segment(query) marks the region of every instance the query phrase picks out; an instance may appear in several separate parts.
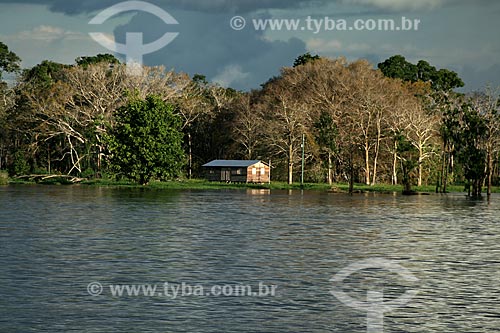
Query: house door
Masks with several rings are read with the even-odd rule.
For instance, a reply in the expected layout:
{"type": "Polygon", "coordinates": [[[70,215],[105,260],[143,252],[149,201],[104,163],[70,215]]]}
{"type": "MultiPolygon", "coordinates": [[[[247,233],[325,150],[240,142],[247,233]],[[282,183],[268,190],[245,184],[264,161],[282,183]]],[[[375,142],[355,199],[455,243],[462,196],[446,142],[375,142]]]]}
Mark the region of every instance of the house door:
{"type": "Polygon", "coordinates": [[[231,174],[230,170],[223,170],[225,169],[221,170],[221,181],[223,181],[230,182],[231,180],[231,174]]]}

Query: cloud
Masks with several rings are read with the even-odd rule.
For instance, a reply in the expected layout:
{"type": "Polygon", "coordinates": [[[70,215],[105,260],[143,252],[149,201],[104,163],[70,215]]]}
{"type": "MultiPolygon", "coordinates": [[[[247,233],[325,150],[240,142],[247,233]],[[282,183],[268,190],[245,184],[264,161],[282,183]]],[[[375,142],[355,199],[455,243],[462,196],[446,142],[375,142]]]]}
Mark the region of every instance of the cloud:
{"type": "Polygon", "coordinates": [[[416,11],[421,10],[428,11],[442,7],[465,7],[470,6],[474,7],[483,6],[494,6],[498,4],[498,0],[477,0],[473,1],[467,0],[339,0],[337,1],[345,5],[358,5],[392,12],[403,11],[416,11]]]}
{"type": "Polygon", "coordinates": [[[343,3],[348,4],[370,6],[387,10],[396,11],[407,10],[431,9],[442,6],[447,0],[344,0],[343,3]]]}
{"type": "Polygon", "coordinates": [[[18,32],[14,35],[10,36],[10,38],[17,38],[23,40],[43,41],[47,42],[51,42],[63,39],[70,40],[77,40],[88,39],[88,36],[84,34],[63,29],[63,28],[47,25],[41,25],[36,27],[31,30],[18,32]]]}
{"type": "Polygon", "coordinates": [[[250,73],[244,72],[241,66],[232,64],[223,68],[221,72],[216,75],[212,80],[214,82],[222,86],[223,87],[227,87],[234,86],[235,83],[241,83],[250,76],[250,73]]]}
{"type": "Polygon", "coordinates": [[[336,39],[330,40],[319,38],[313,38],[306,41],[308,51],[312,52],[316,52],[326,54],[339,54],[363,52],[369,51],[372,47],[368,44],[359,42],[358,43],[352,42],[344,45],[341,41],[336,39]]]}
{"type": "MultiPolygon", "coordinates": [[[[497,3],[497,0],[477,0],[473,1],[467,0],[146,0],[146,1],[157,5],[165,10],[185,10],[203,13],[236,13],[240,14],[277,9],[292,9],[319,8],[328,6],[333,4],[365,6],[377,9],[393,11],[431,9],[445,5],[455,6],[470,5],[493,5],[497,3]]],[[[0,0],[0,4],[4,3],[23,4],[36,4],[48,6],[51,11],[64,13],[72,15],[83,13],[89,13],[109,7],[118,3],[118,0],[87,0],[83,1],[61,0],[0,0]]]]}
{"type": "Polygon", "coordinates": [[[78,57],[84,55],[89,55],[108,52],[93,40],[85,33],[76,32],[59,27],[48,25],[40,25],[29,30],[23,30],[15,33],[0,35],[0,39],[6,43],[12,51],[19,55],[22,59],[22,67],[27,68],[31,67],[46,59],[62,63],[72,63],[78,57]]]}
{"type": "Polygon", "coordinates": [[[46,59],[69,63],[78,56],[108,52],[86,34],[91,31],[113,32],[107,36],[125,43],[125,32],[143,32],[145,42],[149,43],[159,38],[167,31],[180,33],[179,37],[162,50],[145,56],[145,65],[161,65],[191,74],[200,73],[220,83],[244,90],[254,88],[279,72],[280,67],[291,65],[297,56],[308,51],[331,57],[345,56],[350,59],[367,58],[375,64],[395,54],[402,54],[412,61],[423,59],[440,68],[460,69],[468,89],[487,81],[498,82],[498,40],[495,33],[499,29],[496,17],[500,11],[500,3],[496,0],[368,0],[145,0],[156,4],[171,14],[179,21],[179,25],[167,25],[153,15],[139,12],[112,19],[101,27],[91,27],[86,23],[99,11],[122,0],[0,0],[2,40],[23,58],[23,66],[29,66],[46,59]],[[310,15],[322,15],[372,18],[400,14],[408,16],[410,11],[418,11],[422,20],[421,29],[417,32],[400,33],[378,32],[325,32],[313,35],[298,31],[256,31],[249,25],[243,31],[232,31],[229,26],[230,17],[241,14],[249,21],[252,17],[267,18],[292,18],[310,15]],[[478,63],[492,68],[479,71],[478,63]],[[42,6],[18,6],[14,4],[37,4],[42,6]],[[15,5],[2,6],[7,3],[15,5]]]}
{"type": "Polygon", "coordinates": [[[124,43],[127,32],[139,31],[143,32],[145,42],[148,43],[160,38],[166,29],[179,33],[178,37],[170,44],[158,51],[144,56],[144,63],[151,66],[156,65],[164,65],[168,68],[193,74],[202,74],[225,85],[229,85],[236,89],[245,90],[256,88],[274,75],[278,74],[281,67],[291,65],[297,56],[306,52],[305,43],[297,38],[291,38],[285,41],[272,41],[264,38],[264,32],[251,29],[245,29],[241,31],[235,31],[230,28],[229,22],[231,14],[211,14],[186,11],[170,12],[178,21],[179,25],[166,25],[160,20],[152,19],[151,14],[139,13],[132,18],[130,22],[115,29],[115,39],[120,43],[124,43]]]}
{"type": "Polygon", "coordinates": [[[463,90],[466,91],[483,90],[488,85],[495,89],[500,88],[500,63],[499,63],[483,68],[478,68],[477,66],[467,65],[458,70],[459,76],[463,78],[466,84],[463,90]]]}
{"type": "Polygon", "coordinates": [[[338,40],[327,40],[319,38],[312,38],[314,39],[309,39],[306,43],[307,49],[312,52],[328,53],[333,52],[337,52],[341,50],[342,50],[342,43],[338,40]]]}
{"type": "MultiPolygon", "coordinates": [[[[322,5],[329,2],[326,0],[317,0],[313,1],[307,0],[148,0],[147,2],[153,3],[166,10],[175,9],[194,11],[208,13],[219,13],[223,12],[230,13],[245,13],[259,10],[299,8],[322,5]]],[[[53,11],[69,14],[87,13],[108,7],[117,3],[117,0],[87,0],[83,1],[59,0],[0,0],[0,3],[37,4],[47,5],[53,11]]]]}

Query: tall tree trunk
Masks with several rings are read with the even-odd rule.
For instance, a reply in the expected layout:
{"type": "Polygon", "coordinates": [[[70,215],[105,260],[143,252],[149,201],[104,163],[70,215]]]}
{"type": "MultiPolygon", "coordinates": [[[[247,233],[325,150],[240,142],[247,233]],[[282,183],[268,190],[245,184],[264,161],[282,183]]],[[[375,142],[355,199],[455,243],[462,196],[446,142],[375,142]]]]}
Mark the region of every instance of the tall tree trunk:
{"type": "Polygon", "coordinates": [[[50,149],[50,145],[48,145],[47,148],[47,162],[48,174],[51,174],[51,158],[50,149]]]}
{"type": "Polygon", "coordinates": [[[473,184],[473,196],[475,197],[479,197],[481,196],[482,184],[482,180],[480,179],[474,179],[473,184]]]}
{"type": "Polygon", "coordinates": [[[366,185],[370,185],[370,171],[369,154],[369,143],[367,142],[365,142],[365,183],[366,185]]]}
{"type": "Polygon", "coordinates": [[[352,161],[350,162],[349,171],[349,194],[351,195],[353,194],[354,186],[354,166],[352,165],[352,161]]]}
{"type": "Polygon", "coordinates": [[[419,146],[419,150],[418,167],[418,185],[419,187],[422,186],[422,178],[423,168],[422,161],[423,161],[422,157],[423,155],[423,151],[421,146],[419,146]]]}
{"type": "Polygon", "coordinates": [[[373,166],[373,176],[372,183],[370,184],[374,185],[376,184],[377,176],[377,167],[379,152],[380,148],[381,134],[381,126],[380,122],[381,121],[377,122],[377,139],[375,147],[375,154],[373,166]]]}
{"type": "Polygon", "coordinates": [[[452,181],[453,183],[454,179],[454,156],[450,153],[448,169],[449,170],[452,181]]]}
{"type": "Polygon", "coordinates": [[[192,133],[188,132],[188,169],[188,176],[190,180],[192,177],[192,139],[191,134],[192,133]]]}
{"type": "Polygon", "coordinates": [[[377,140],[377,143],[375,149],[375,154],[373,166],[373,176],[372,183],[370,184],[374,185],[376,184],[377,176],[377,168],[379,152],[380,140],[377,140]]]}
{"type": "Polygon", "coordinates": [[[447,193],[447,188],[448,170],[448,154],[446,151],[443,153],[442,172],[442,193],[447,193]]]}
{"type": "Polygon", "coordinates": [[[411,187],[410,170],[408,167],[408,161],[401,161],[402,172],[403,174],[402,179],[403,177],[402,182],[404,187],[403,194],[411,194],[412,192],[411,187]]]}
{"type": "Polygon", "coordinates": [[[396,185],[398,184],[397,171],[397,141],[394,141],[394,152],[393,157],[392,176],[392,185],[396,185]]]}
{"type": "Polygon", "coordinates": [[[435,193],[440,193],[441,187],[440,183],[441,179],[441,171],[438,171],[438,174],[436,180],[436,184],[435,193]]]}
{"type": "Polygon", "coordinates": [[[487,158],[487,196],[490,197],[491,195],[492,182],[493,170],[493,165],[492,154],[490,149],[488,149],[487,158]]]}
{"type": "Polygon", "coordinates": [[[377,176],[377,161],[378,157],[376,154],[374,161],[373,169],[373,173],[372,178],[371,185],[375,185],[376,184],[377,176]]]}
{"type": "Polygon", "coordinates": [[[349,157],[347,167],[348,165],[349,183],[349,194],[352,195],[354,190],[354,167],[353,150],[352,152],[353,147],[350,147],[349,152],[349,157]]]}
{"type": "Polygon", "coordinates": [[[101,171],[102,161],[103,149],[101,144],[98,144],[98,150],[96,174],[97,177],[95,178],[101,178],[101,171]]]}
{"type": "Polygon", "coordinates": [[[288,164],[288,184],[293,184],[293,146],[291,145],[289,145],[289,149],[288,164]]]}
{"type": "Polygon", "coordinates": [[[332,185],[332,161],[331,152],[328,152],[328,173],[327,178],[329,186],[330,185],[332,185]]]}

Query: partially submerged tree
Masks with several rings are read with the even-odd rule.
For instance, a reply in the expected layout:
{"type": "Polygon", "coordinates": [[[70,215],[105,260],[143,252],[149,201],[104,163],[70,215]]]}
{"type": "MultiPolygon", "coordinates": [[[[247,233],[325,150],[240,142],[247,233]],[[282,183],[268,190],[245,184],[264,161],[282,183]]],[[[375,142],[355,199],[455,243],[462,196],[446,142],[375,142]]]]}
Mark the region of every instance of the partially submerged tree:
{"type": "Polygon", "coordinates": [[[469,182],[472,187],[472,196],[478,196],[481,194],[481,186],[485,178],[487,189],[487,195],[491,196],[492,181],[494,170],[494,164],[498,157],[500,150],[500,98],[498,93],[489,88],[483,93],[475,93],[466,101],[458,111],[462,134],[454,136],[460,161],[464,164],[464,173],[469,182]]]}
{"type": "Polygon", "coordinates": [[[460,107],[455,110],[455,114],[458,120],[458,128],[454,133],[453,138],[456,148],[458,160],[463,164],[464,170],[464,175],[468,183],[469,195],[476,197],[481,196],[482,186],[485,178],[486,164],[486,153],[484,145],[486,133],[486,126],[485,121],[477,108],[469,102],[464,102],[460,107]]]}

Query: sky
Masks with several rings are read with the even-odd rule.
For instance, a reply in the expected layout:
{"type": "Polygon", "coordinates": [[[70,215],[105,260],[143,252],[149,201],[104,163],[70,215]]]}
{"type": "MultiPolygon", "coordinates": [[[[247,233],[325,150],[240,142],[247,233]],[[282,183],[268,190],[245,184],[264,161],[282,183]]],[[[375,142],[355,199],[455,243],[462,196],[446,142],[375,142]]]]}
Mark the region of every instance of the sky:
{"type": "MultiPolygon", "coordinates": [[[[168,32],[179,34],[167,45],[142,57],[143,63],[150,66],[163,65],[168,69],[191,74],[203,74],[211,81],[240,90],[255,89],[278,73],[282,66],[291,66],[296,57],[307,52],[333,58],[343,56],[350,60],[364,58],[376,64],[398,53],[413,62],[423,59],[437,67],[455,70],[466,84],[464,91],[480,90],[488,85],[495,87],[500,86],[500,0],[245,0],[151,0],[146,3],[157,5],[160,11],[168,13],[179,24],[168,24],[155,13],[133,10],[114,15],[99,25],[88,23],[106,8],[123,2],[115,0],[0,0],[0,40],[21,57],[23,68],[29,68],[46,59],[63,63],[73,63],[77,57],[113,52],[101,45],[90,36],[90,32],[100,32],[113,41],[125,44],[127,33],[143,33],[144,44],[154,42],[168,32]],[[419,20],[418,30],[402,31],[359,30],[343,28],[343,21],[351,28],[356,20],[377,22],[381,19],[393,19],[398,28],[403,17],[408,20],[419,20]],[[257,29],[253,24],[259,20],[301,20],[297,29],[257,29]],[[241,19],[232,20],[237,15],[246,20],[246,26],[241,28],[241,19]],[[325,22],[330,22],[327,30],[325,22]],[[336,23],[333,30],[331,22],[336,23]]],[[[125,55],[115,53],[120,59],[125,60],[125,55]]]]}

